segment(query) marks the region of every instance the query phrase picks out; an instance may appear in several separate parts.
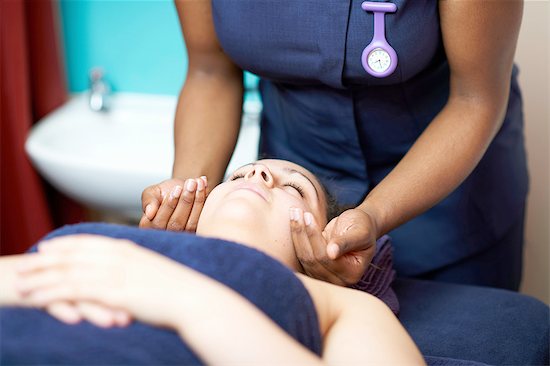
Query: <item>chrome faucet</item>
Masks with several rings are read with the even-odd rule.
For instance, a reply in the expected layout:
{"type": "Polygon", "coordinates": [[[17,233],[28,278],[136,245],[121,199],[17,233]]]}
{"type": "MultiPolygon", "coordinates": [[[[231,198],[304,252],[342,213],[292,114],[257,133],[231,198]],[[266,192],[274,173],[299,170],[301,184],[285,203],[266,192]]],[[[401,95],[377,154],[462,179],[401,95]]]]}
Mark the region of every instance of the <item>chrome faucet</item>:
{"type": "Polygon", "coordinates": [[[110,88],[104,78],[104,71],[100,68],[92,68],[89,75],[90,88],[90,92],[89,105],[90,109],[97,112],[102,111],[108,111],[108,95],[110,91],[110,88]]]}

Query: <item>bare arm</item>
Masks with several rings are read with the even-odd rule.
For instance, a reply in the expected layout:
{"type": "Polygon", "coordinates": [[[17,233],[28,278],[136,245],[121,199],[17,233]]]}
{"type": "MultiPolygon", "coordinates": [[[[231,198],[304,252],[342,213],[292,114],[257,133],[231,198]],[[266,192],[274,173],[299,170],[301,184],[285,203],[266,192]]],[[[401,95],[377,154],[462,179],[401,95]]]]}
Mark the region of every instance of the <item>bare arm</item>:
{"type": "MultiPolygon", "coordinates": [[[[268,361],[273,364],[410,364],[423,364],[423,360],[411,339],[387,307],[377,299],[367,294],[300,276],[314,300],[319,314],[324,341],[323,360],[301,345],[246,299],[231,289],[204,275],[158,254],[128,241],[91,235],[73,235],[53,239],[36,254],[19,256],[17,288],[26,294],[22,298],[25,305],[42,306],[53,301],[89,301],[128,312],[138,319],[151,325],[174,328],[206,364],[254,364],[268,361]]],[[[0,271],[10,279],[10,293],[14,291],[14,262],[1,266],[4,262],[0,258],[0,271]]],[[[21,298],[17,293],[12,299],[21,298]]]]}
{"type": "Polygon", "coordinates": [[[521,21],[523,4],[521,0],[506,0],[502,1],[440,0],[439,5],[443,40],[450,67],[450,95],[447,104],[426,129],[401,161],[393,170],[367,197],[360,207],[375,218],[378,237],[427,210],[449,194],[468,176],[480,160],[502,124],[507,104],[513,59],[521,21]]]}
{"type": "Polygon", "coordinates": [[[383,302],[371,295],[360,291],[338,286],[311,278],[303,275],[298,275],[315,301],[324,341],[323,359],[327,365],[425,365],[425,361],[411,338],[392,312],[383,302]]]}
{"type": "Polygon", "coordinates": [[[206,364],[217,364],[254,365],[258,363],[312,365],[322,364],[322,360],[286,333],[274,322],[245,298],[231,289],[204,275],[156,253],[128,241],[92,235],[77,235],[53,238],[45,248],[41,248],[39,254],[24,255],[9,261],[0,260],[0,275],[10,278],[9,285],[2,281],[0,305],[25,306],[42,306],[55,301],[94,302],[110,308],[127,311],[137,319],[155,326],[172,328],[178,332],[182,338],[206,364]],[[26,294],[21,297],[16,288],[26,294]],[[16,264],[20,273],[16,276],[16,264]]]}
{"type": "MultiPolygon", "coordinates": [[[[274,365],[320,365],[325,364],[322,359],[299,343],[262,312],[239,294],[210,278],[194,272],[187,274],[197,281],[197,288],[201,289],[194,307],[179,312],[176,325],[180,335],[207,364],[218,365],[234,364],[239,365],[255,365],[259,363],[266,363],[274,365]]],[[[197,296],[187,293],[179,292],[179,296],[197,296]]],[[[186,300],[180,299],[180,303],[186,300]]]]}
{"type": "Polygon", "coordinates": [[[229,58],[220,47],[214,28],[210,1],[197,1],[175,0],[189,59],[189,67],[186,80],[179,97],[175,120],[175,158],[172,177],[184,179],[206,175],[213,186],[222,180],[237,140],[240,124],[243,94],[242,71],[229,58]]]}
{"type": "Polygon", "coordinates": [[[226,169],[235,147],[240,127],[243,93],[242,71],[225,54],[219,44],[213,25],[211,3],[205,0],[197,1],[175,0],[189,59],[189,66],[186,79],[179,97],[174,124],[174,135],[175,153],[172,178],[146,188],[142,194],[142,203],[143,215],[140,221],[140,227],[179,231],[195,231],[199,216],[208,192],[222,180],[226,169]],[[204,179],[192,179],[200,177],[204,179]]]}

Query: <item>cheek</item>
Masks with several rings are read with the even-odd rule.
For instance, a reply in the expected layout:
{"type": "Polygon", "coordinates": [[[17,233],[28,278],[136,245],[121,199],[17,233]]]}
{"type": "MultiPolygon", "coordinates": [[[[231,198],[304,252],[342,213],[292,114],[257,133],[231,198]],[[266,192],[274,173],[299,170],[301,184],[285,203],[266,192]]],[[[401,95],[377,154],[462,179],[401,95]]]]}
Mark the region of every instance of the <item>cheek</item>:
{"type": "Polygon", "coordinates": [[[209,194],[205,202],[202,210],[200,216],[201,218],[210,216],[219,206],[223,199],[224,193],[224,187],[219,185],[212,190],[209,194]]]}
{"type": "Polygon", "coordinates": [[[284,229],[283,233],[290,235],[290,208],[297,208],[302,210],[302,212],[311,212],[309,206],[305,204],[303,200],[292,195],[286,194],[283,193],[277,200],[277,206],[274,210],[274,219],[277,223],[277,226],[284,229]]]}
{"type": "Polygon", "coordinates": [[[309,204],[307,204],[305,200],[300,197],[296,197],[293,195],[289,195],[291,196],[287,196],[287,199],[285,203],[286,208],[285,210],[287,217],[288,220],[290,220],[290,214],[289,216],[290,208],[292,207],[300,209],[303,213],[308,212],[312,213],[317,219],[317,214],[312,208],[309,204]]]}
{"type": "Polygon", "coordinates": [[[327,223],[326,219],[326,215],[322,212],[321,213],[321,208],[314,209],[308,204],[301,199],[295,198],[288,201],[288,205],[285,210],[286,214],[286,218],[289,223],[290,221],[290,214],[289,212],[291,207],[293,207],[301,209],[303,213],[310,212],[314,217],[315,221],[319,227],[324,229],[327,223]]]}

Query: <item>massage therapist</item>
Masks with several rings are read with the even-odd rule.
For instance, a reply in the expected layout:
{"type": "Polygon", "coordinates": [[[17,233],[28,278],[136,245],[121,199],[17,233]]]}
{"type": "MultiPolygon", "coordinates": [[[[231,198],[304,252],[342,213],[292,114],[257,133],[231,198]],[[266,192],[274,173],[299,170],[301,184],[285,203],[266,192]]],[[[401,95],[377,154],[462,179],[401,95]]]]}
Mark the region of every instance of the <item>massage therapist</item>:
{"type": "Polygon", "coordinates": [[[376,238],[389,232],[395,248],[395,265],[398,275],[434,280],[500,287],[517,290],[521,277],[524,210],[528,183],[524,145],[521,97],[513,61],[522,15],[523,1],[407,0],[376,1],[344,0],[299,1],[291,0],[175,0],[189,57],[188,73],[179,98],[175,122],[175,159],[172,179],[147,187],[142,196],[144,214],[139,226],[194,231],[207,192],[222,180],[239,135],[243,96],[243,69],[258,75],[263,103],[259,156],[294,161],[316,174],[342,207],[347,207],[320,232],[315,232],[307,223],[302,212],[298,212],[301,229],[294,233],[294,248],[305,271],[314,277],[346,286],[359,280],[374,254],[376,238]]]}

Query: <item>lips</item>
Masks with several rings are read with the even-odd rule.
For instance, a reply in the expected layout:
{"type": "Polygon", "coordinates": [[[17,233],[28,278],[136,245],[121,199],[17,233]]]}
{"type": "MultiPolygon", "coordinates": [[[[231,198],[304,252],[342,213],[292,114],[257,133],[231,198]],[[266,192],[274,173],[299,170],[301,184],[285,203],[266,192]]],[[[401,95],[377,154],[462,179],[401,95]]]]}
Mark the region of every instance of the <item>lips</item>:
{"type": "Polygon", "coordinates": [[[257,185],[255,184],[250,183],[246,182],[248,183],[243,183],[239,185],[235,188],[235,192],[237,190],[243,189],[251,191],[255,193],[260,196],[260,197],[266,201],[268,201],[268,195],[266,191],[257,185]]]}

